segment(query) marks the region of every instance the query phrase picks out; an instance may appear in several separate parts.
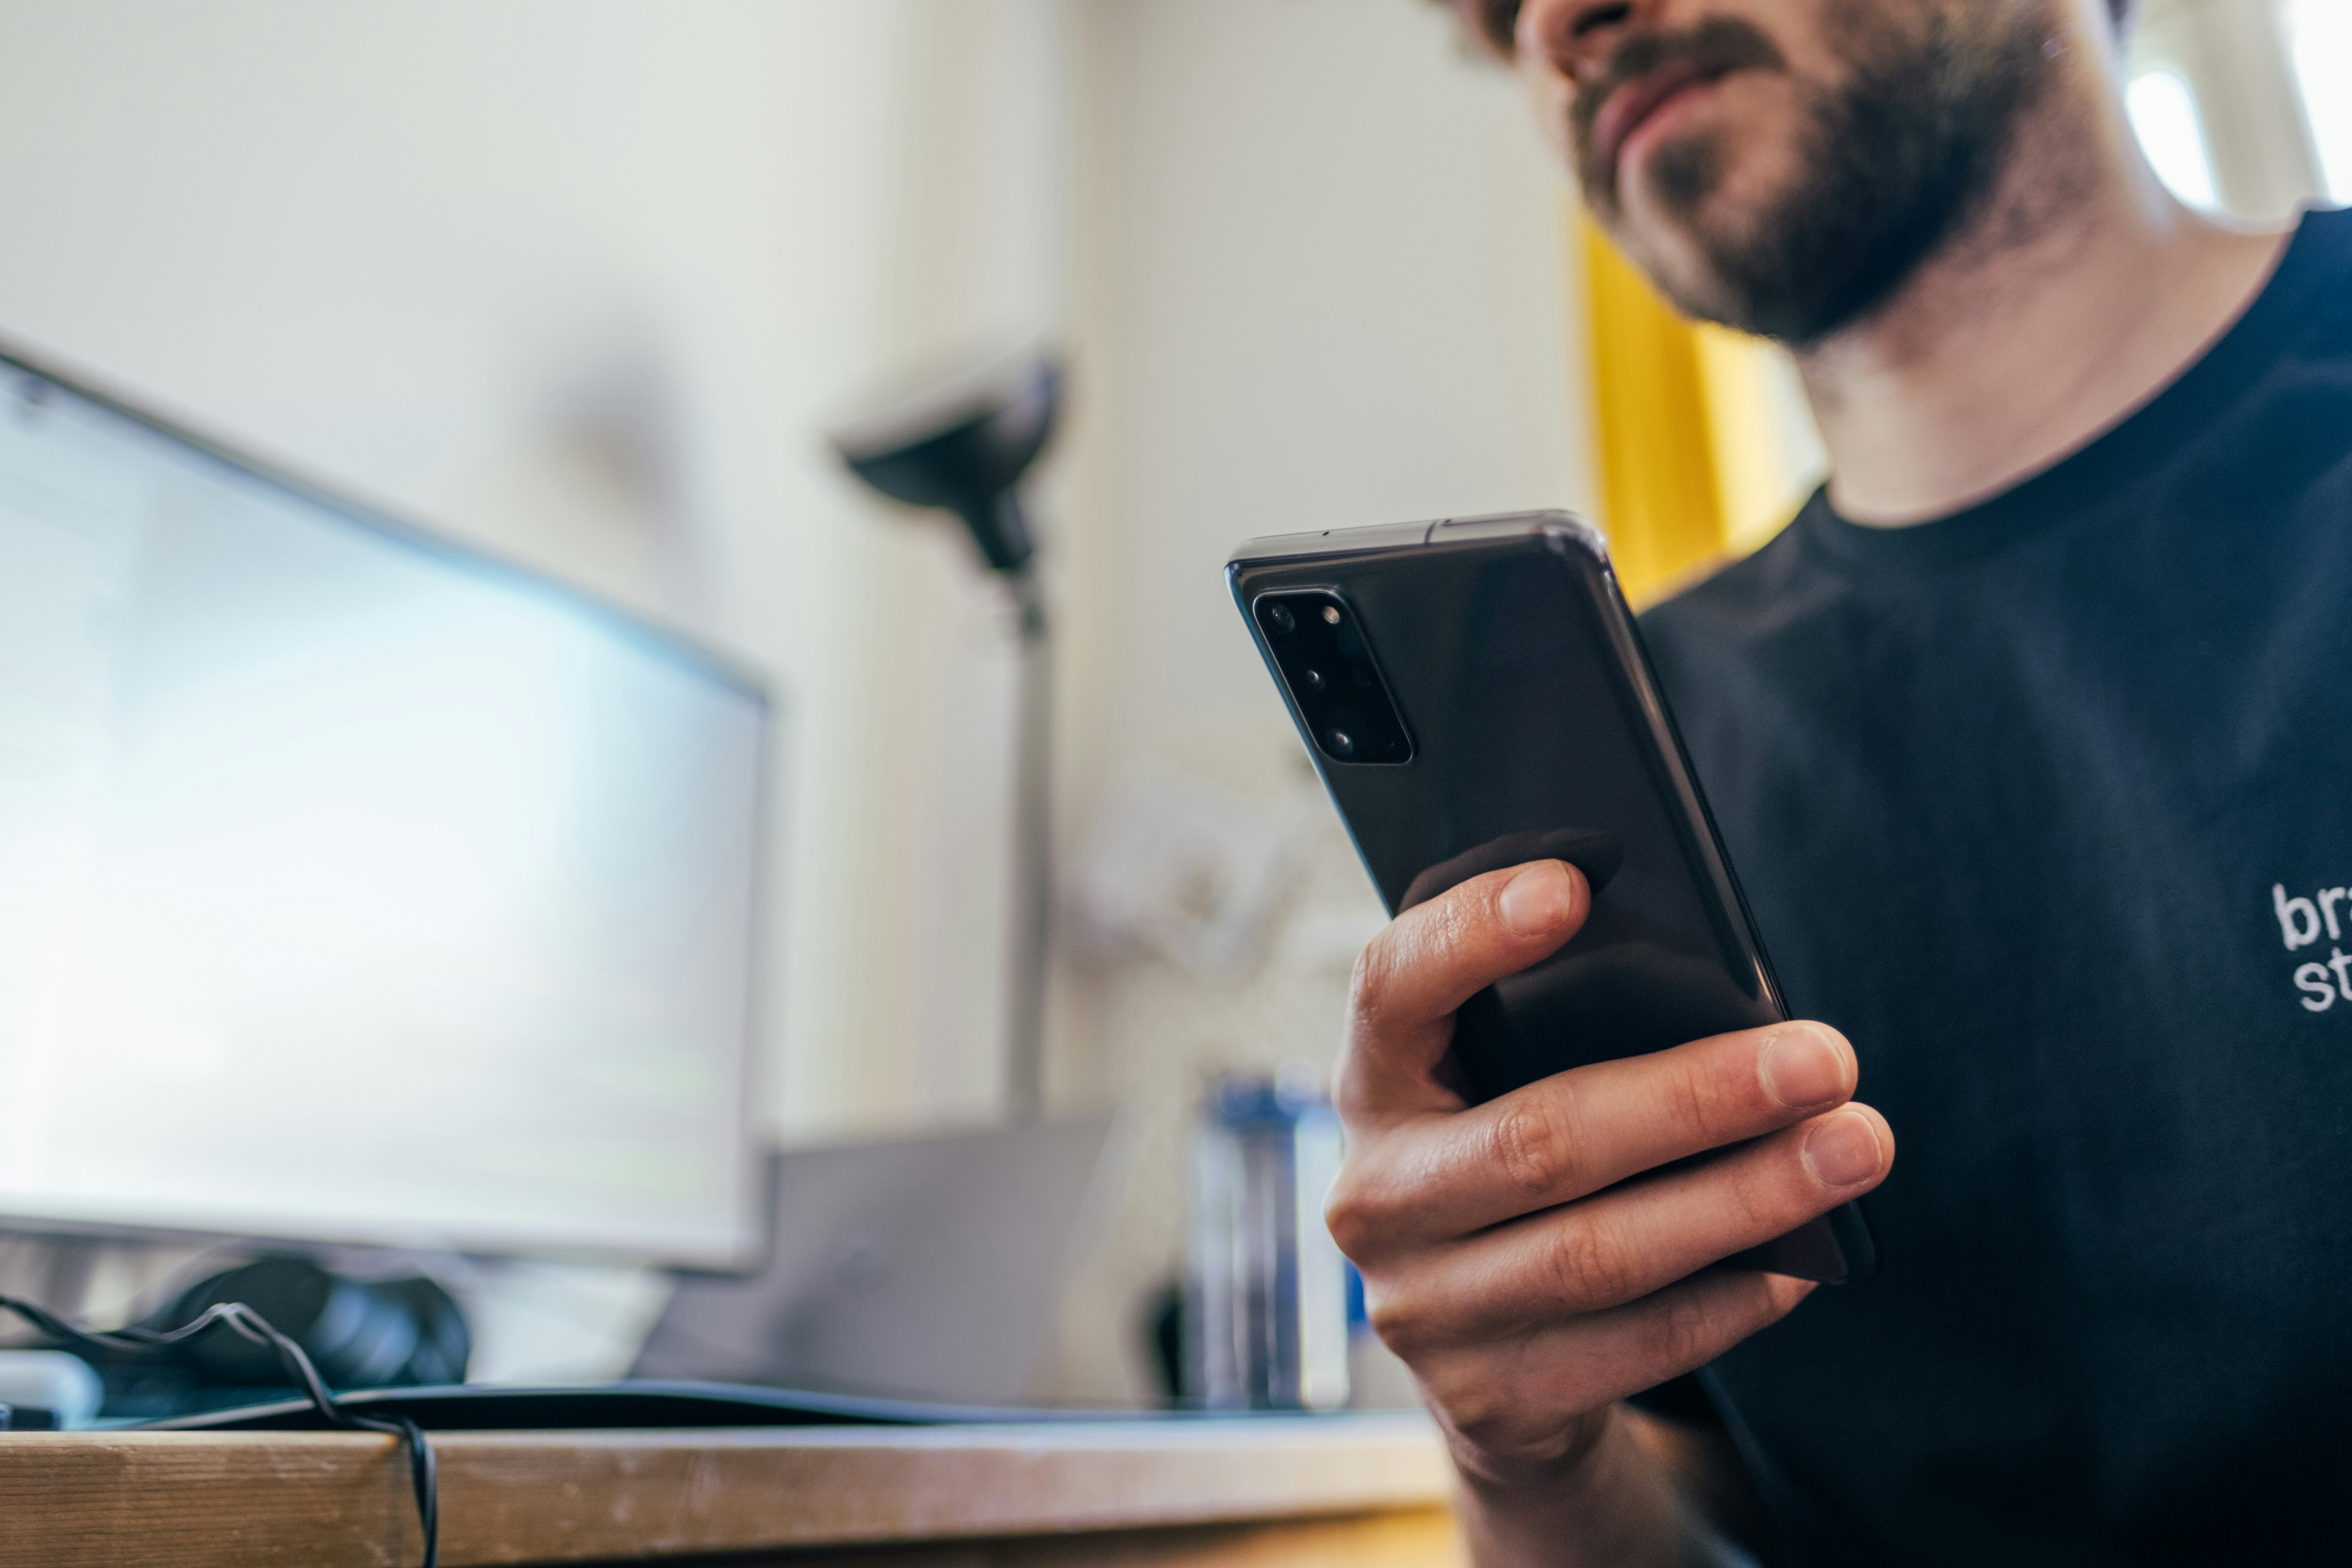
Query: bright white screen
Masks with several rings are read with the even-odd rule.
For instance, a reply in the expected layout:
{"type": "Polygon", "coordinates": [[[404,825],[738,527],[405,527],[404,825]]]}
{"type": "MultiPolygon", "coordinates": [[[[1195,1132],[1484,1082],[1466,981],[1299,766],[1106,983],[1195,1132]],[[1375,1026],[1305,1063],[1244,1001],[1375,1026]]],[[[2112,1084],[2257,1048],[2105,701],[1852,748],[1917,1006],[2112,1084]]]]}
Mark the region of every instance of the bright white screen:
{"type": "Polygon", "coordinates": [[[583,1248],[687,1261],[739,1254],[748,1216],[742,1101],[766,703],[757,686],[653,631],[521,573],[343,513],[72,395],[10,371],[0,384],[0,1216],[479,1248],[583,1248]]]}

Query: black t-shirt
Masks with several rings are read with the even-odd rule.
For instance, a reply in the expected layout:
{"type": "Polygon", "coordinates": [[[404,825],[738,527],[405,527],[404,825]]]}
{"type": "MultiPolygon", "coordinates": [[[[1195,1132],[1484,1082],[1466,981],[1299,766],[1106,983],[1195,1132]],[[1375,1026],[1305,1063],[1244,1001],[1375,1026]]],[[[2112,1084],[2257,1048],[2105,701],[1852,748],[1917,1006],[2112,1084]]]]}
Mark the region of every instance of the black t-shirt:
{"type": "Polygon", "coordinates": [[[1886,1114],[1900,1145],[1893,1174],[1864,1205],[1884,1254],[1874,1283],[1826,1289],[1714,1365],[1710,1384],[1780,1513],[1792,1558],[1814,1563],[2206,1563],[2352,1557],[2352,213],[2308,216],[2263,292],[2205,356],[2126,420],[2053,467],[1960,515],[1902,530],[1852,525],[1818,496],[1772,544],[1646,616],[1643,630],[1792,1006],[1843,1029],[1860,1055],[1862,1097],[1886,1114]]]}

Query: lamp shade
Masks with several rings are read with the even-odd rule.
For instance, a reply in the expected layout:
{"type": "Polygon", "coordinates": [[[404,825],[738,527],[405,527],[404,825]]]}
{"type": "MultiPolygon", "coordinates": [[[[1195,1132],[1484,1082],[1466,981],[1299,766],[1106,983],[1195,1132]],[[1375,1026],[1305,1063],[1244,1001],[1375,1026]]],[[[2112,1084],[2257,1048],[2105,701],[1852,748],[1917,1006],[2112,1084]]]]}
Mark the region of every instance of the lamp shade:
{"type": "Polygon", "coordinates": [[[908,505],[950,510],[962,520],[987,566],[997,573],[1014,574],[1024,569],[1035,548],[1017,497],[1020,479],[1042,451],[1051,434],[1060,402],[1062,369],[1053,356],[1034,350],[902,397],[835,431],[832,440],[847,466],[875,490],[908,505]]]}

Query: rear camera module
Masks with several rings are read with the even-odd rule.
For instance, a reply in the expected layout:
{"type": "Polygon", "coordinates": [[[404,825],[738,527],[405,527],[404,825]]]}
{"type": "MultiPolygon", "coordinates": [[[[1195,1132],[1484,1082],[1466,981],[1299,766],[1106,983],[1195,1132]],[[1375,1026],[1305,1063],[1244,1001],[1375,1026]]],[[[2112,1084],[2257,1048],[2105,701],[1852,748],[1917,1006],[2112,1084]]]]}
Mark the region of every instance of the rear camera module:
{"type": "Polygon", "coordinates": [[[1411,761],[1412,751],[1402,720],[1367,643],[1365,624],[1330,590],[1314,589],[1265,594],[1255,600],[1254,614],[1265,635],[1265,647],[1289,693],[1308,741],[1328,761],[1354,764],[1397,764],[1411,761]]]}

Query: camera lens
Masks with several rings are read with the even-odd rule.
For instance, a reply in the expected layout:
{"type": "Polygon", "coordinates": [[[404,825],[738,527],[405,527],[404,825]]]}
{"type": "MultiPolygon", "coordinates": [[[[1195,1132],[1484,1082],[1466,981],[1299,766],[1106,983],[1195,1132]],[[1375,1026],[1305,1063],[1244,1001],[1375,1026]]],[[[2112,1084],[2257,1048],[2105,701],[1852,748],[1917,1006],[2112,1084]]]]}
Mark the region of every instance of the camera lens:
{"type": "Polygon", "coordinates": [[[1327,744],[1334,755],[1343,758],[1351,756],[1357,745],[1353,737],[1344,730],[1334,728],[1327,732],[1327,744]]]}
{"type": "Polygon", "coordinates": [[[1310,668],[1302,671],[1300,679],[1302,686],[1310,692],[1318,692],[1325,689],[1327,682],[1326,678],[1319,670],[1310,668]]]}
{"type": "Polygon", "coordinates": [[[1268,605],[1265,612],[1265,618],[1267,625],[1276,635],[1288,635],[1296,629],[1297,622],[1293,613],[1286,605],[1277,602],[1268,605]]]}

